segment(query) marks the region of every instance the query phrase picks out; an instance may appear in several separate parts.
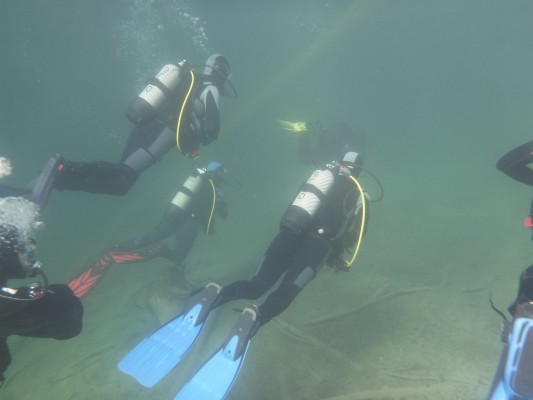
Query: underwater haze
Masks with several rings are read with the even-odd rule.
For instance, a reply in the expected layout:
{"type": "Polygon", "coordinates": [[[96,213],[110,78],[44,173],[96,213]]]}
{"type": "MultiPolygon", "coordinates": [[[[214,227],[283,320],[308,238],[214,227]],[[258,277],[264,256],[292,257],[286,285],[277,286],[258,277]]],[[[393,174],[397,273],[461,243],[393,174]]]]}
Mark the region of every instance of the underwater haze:
{"type": "MultiPolygon", "coordinates": [[[[36,176],[49,157],[58,153],[74,161],[118,160],[132,126],[124,115],[127,105],[163,65],[186,59],[193,65],[203,64],[211,53],[220,52],[228,58],[238,98],[221,97],[221,131],[218,141],[201,149],[200,163],[218,159],[242,184],[242,190],[226,190],[231,213],[212,237],[201,236],[187,260],[184,275],[162,258],[114,267],[84,301],[84,329],[78,337],[67,341],[14,337],[8,339],[13,359],[0,392],[0,399],[172,399],[188,378],[222,342],[247,301],[235,302],[215,312],[191,354],[153,389],[144,388],[117,368],[118,361],[143,338],[181,311],[191,291],[213,280],[225,284],[252,276],[277,230],[280,217],[313,168],[297,163],[297,136],[280,128],[277,120],[348,123],[360,141],[366,168],[379,178],[386,192],[382,202],[373,204],[369,228],[355,264],[347,274],[325,267],[284,313],[262,328],[253,339],[243,368],[227,399],[236,400],[419,400],[482,399],[487,395],[500,355],[500,317],[489,307],[488,296],[503,310],[513,301],[520,272],[532,262],[533,242],[522,222],[529,209],[531,190],[496,171],[495,162],[507,151],[533,138],[533,2],[526,0],[401,0],[328,1],[318,0],[254,1],[118,0],[112,1],[2,0],[0,16],[1,67],[0,72],[0,156],[11,161],[12,173],[0,182],[23,187],[36,176]]],[[[193,162],[174,151],[142,175],[127,196],[119,197],[55,190],[41,216],[45,226],[37,235],[37,258],[42,262],[51,282],[67,283],[108,248],[154,226],[189,172],[193,162]]],[[[361,182],[375,198],[380,189],[368,173],[361,176],[361,182]]]]}

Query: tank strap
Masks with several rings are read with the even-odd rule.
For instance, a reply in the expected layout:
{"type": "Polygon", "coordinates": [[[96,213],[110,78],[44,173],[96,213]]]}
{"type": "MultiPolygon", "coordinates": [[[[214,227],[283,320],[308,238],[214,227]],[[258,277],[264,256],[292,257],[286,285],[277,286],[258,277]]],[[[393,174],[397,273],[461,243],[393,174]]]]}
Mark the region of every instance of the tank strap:
{"type": "Polygon", "coordinates": [[[311,193],[315,195],[322,201],[324,200],[326,196],[315,186],[311,184],[307,183],[304,183],[301,187],[300,191],[310,192],[311,193]]]}
{"type": "Polygon", "coordinates": [[[167,99],[168,98],[171,96],[172,96],[172,92],[164,85],[158,80],[156,78],[152,77],[147,80],[147,84],[149,84],[158,88],[163,92],[167,99]]]}
{"type": "Polygon", "coordinates": [[[189,189],[184,186],[182,186],[179,191],[183,193],[192,198],[195,196],[195,193],[189,189]]]}

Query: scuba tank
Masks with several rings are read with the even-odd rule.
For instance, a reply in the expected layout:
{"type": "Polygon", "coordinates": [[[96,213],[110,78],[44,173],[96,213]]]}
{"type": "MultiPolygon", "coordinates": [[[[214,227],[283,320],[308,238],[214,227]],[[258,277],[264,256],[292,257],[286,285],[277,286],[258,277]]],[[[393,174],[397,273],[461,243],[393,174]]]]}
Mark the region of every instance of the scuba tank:
{"type": "Polygon", "coordinates": [[[334,173],[329,169],[314,171],[302,188],[286,211],[282,218],[280,225],[280,229],[286,229],[295,233],[308,229],[312,224],[319,210],[323,200],[328,194],[334,182],[335,178],[334,173]]]}
{"type": "Polygon", "coordinates": [[[189,212],[194,199],[201,189],[205,181],[203,177],[203,172],[195,176],[189,176],[180,189],[175,195],[167,209],[167,218],[174,220],[178,220],[189,212]]]}
{"type": "Polygon", "coordinates": [[[180,91],[184,77],[188,70],[188,65],[185,60],[176,65],[172,64],[168,64],[163,67],[154,78],[150,79],[146,86],[137,97],[132,100],[128,106],[126,113],[126,117],[133,123],[137,125],[156,117],[164,111],[180,91]]]}

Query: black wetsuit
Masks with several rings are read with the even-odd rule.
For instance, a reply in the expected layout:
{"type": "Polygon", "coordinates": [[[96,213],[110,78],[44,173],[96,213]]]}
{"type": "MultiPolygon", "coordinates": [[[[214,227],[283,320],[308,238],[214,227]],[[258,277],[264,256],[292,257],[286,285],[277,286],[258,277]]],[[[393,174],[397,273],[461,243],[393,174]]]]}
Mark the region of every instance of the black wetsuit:
{"type": "MultiPolygon", "coordinates": [[[[169,237],[175,234],[175,249],[163,249],[158,255],[166,258],[177,264],[181,264],[185,260],[193,246],[202,228],[205,233],[212,234],[214,231],[213,227],[214,219],[210,221],[213,202],[213,191],[206,175],[203,179],[202,186],[194,198],[190,207],[185,211],[171,203],[168,207],[161,221],[152,229],[146,233],[119,245],[118,248],[122,250],[132,250],[151,245],[169,237]]],[[[215,180],[213,180],[215,185],[215,201],[216,213],[223,219],[227,218],[228,214],[228,208],[223,191],[219,187],[215,180]]],[[[187,188],[182,186],[179,192],[189,192],[187,188]]]]}
{"type": "MultiPolygon", "coordinates": [[[[491,386],[489,398],[501,398],[495,394],[500,383],[504,379],[509,353],[509,333],[513,328],[515,320],[519,318],[533,319],[533,265],[525,269],[520,275],[518,291],[515,301],[509,306],[508,310],[513,318],[511,321],[504,321],[501,333],[501,339],[504,345],[496,371],[491,386]]],[[[515,381],[513,386],[517,386],[516,382],[517,376],[520,376],[521,383],[517,385],[531,394],[533,389],[533,377],[531,374],[531,352],[525,352],[525,359],[514,365],[519,367],[517,372],[513,372],[512,376],[515,381]]],[[[515,332],[516,335],[523,335],[525,332],[515,332]]],[[[528,340],[524,340],[523,347],[527,346],[528,340]]],[[[516,397],[517,400],[526,397],[516,397]]]]}
{"type": "Polygon", "coordinates": [[[533,162],[533,140],[520,146],[512,150],[506,154],[498,161],[497,166],[498,169],[517,181],[533,186],[533,170],[527,166],[533,162]]]}
{"type": "MultiPolygon", "coordinates": [[[[313,224],[303,231],[296,232],[283,226],[268,248],[257,273],[252,279],[233,282],[222,289],[220,305],[232,299],[256,299],[264,294],[285,274],[279,287],[271,293],[259,308],[261,326],[286,309],[309,281],[313,279],[326,262],[332,266],[338,265],[342,258],[344,250],[354,245],[360,228],[362,215],[360,196],[354,184],[345,176],[337,175],[333,187],[322,202],[313,224]]],[[[368,200],[365,195],[366,216],[365,225],[366,230],[369,215],[368,200]]]]}
{"type": "MultiPolygon", "coordinates": [[[[73,190],[114,195],[124,195],[129,191],[142,172],[149,168],[157,162],[171,149],[176,147],[176,128],[177,122],[176,107],[172,113],[164,118],[154,119],[143,123],[135,127],[131,133],[120,159],[117,163],[103,161],[82,163],[65,160],[54,183],[54,188],[61,190],[73,190]]],[[[203,80],[198,76],[199,82],[193,92],[193,102],[189,113],[181,126],[180,140],[182,153],[192,157],[198,150],[201,145],[206,145],[217,139],[220,128],[218,104],[219,96],[218,88],[209,81],[203,80]]]]}
{"type": "MultiPolygon", "coordinates": [[[[0,298],[0,386],[4,379],[3,374],[11,362],[11,358],[7,343],[7,336],[14,335],[41,338],[50,338],[63,340],[71,338],[81,333],[83,309],[81,302],[73,293],[67,285],[59,284],[49,285],[49,292],[39,299],[31,301],[13,301],[0,298]]],[[[5,280],[0,281],[0,286],[5,286],[5,280]]]]}

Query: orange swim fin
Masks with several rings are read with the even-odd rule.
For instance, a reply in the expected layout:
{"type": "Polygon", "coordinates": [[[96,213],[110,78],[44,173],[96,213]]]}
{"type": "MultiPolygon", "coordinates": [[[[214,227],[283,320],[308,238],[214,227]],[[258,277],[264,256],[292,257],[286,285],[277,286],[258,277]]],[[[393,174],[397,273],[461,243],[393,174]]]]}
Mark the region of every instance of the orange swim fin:
{"type": "Polygon", "coordinates": [[[80,298],[84,297],[102,277],[114,263],[114,259],[106,253],[106,254],[97,261],[91,265],[82,273],[71,281],[68,285],[73,291],[76,296],[80,298]]]}

